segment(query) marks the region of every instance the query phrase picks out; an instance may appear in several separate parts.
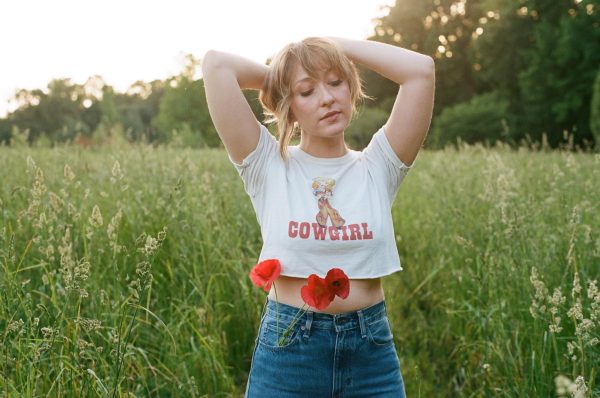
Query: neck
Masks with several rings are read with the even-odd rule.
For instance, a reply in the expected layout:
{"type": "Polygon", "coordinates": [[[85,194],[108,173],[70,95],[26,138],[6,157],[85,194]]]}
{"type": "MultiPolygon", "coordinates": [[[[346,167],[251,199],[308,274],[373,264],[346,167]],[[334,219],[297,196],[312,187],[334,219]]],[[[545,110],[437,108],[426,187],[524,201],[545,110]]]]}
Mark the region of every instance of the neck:
{"type": "Polygon", "coordinates": [[[302,136],[298,147],[305,152],[315,157],[324,158],[335,158],[344,156],[349,150],[345,144],[343,135],[339,137],[326,138],[303,135],[302,136]]]}

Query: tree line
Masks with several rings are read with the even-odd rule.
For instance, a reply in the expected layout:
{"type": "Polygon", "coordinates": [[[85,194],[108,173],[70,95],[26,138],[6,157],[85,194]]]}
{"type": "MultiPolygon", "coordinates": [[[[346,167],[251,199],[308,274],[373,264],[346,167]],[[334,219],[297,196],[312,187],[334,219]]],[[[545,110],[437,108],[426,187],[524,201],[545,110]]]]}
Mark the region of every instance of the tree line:
{"type": "MultiPolygon", "coordinates": [[[[374,33],[369,39],[396,45],[432,56],[436,62],[436,97],[432,127],[425,146],[437,148],[460,141],[470,143],[483,142],[491,145],[499,140],[515,147],[525,143],[558,147],[568,139],[576,146],[589,149],[600,141],[600,1],[594,0],[397,0],[375,24],[374,33]]],[[[208,113],[202,80],[193,78],[199,61],[190,54],[180,75],[150,82],[137,81],[124,93],[117,92],[99,76],[92,76],[83,84],[76,84],[67,79],[52,80],[46,90],[19,90],[13,97],[19,107],[0,121],[0,141],[9,144],[16,136],[25,134],[28,143],[43,142],[50,144],[68,141],[100,142],[112,136],[119,136],[130,141],[143,141],[151,143],[173,143],[195,147],[217,147],[221,144],[208,113]]],[[[366,69],[360,67],[367,93],[374,99],[364,104],[346,133],[348,143],[357,148],[365,146],[375,130],[385,122],[398,88],[393,83],[366,69]]],[[[255,91],[244,91],[258,120],[264,120],[255,91]]]]}

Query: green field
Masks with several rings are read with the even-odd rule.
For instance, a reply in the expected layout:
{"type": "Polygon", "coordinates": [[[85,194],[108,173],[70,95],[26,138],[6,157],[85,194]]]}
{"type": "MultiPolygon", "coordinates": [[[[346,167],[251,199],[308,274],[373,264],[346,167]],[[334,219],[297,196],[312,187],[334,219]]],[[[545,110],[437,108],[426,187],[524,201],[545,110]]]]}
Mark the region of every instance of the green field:
{"type": "MultiPolygon", "coordinates": [[[[260,229],[241,181],[223,150],[194,150],[137,146],[88,151],[77,148],[0,148],[0,397],[242,397],[264,297],[247,276],[261,249],[260,229]]],[[[393,210],[398,245],[404,271],[384,278],[386,300],[409,397],[556,397],[555,378],[561,374],[572,380],[583,376],[582,398],[600,395],[600,295],[597,280],[600,276],[600,154],[497,149],[474,146],[435,152],[423,151],[398,192],[393,210]]]]}

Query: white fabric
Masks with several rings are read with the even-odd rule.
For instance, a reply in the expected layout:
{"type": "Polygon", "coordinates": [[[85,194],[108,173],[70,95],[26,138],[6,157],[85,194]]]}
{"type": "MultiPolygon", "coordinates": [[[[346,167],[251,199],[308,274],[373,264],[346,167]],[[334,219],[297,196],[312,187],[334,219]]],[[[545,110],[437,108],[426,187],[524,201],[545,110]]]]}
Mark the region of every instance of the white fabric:
{"type": "Polygon", "coordinates": [[[239,165],[229,158],[243,180],[245,189],[251,200],[261,229],[263,245],[258,261],[273,258],[279,259],[282,266],[282,275],[305,278],[314,273],[322,277],[333,267],[342,268],[350,279],[380,277],[402,270],[392,222],[391,207],[399,187],[407,173],[414,165],[406,166],[396,155],[385,136],[383,127],[374,134],[368,146],[362,151],[351,150],[342,157],[334,158],[317,158],[303,151],[297,146],[288,146],[289,159],[287,167],[278,152],[278,142],[262,123],[257,147],[239,165]],[[317,213],[322,214],[321,220],[322,226],[317,222],[317,213]],[[344,219],[336,218],[333,209],[344,219]],[[326,209],[320,211],[319,202],[326,209]],[[332,225],[335,219],[337,226],[332,225]]]}

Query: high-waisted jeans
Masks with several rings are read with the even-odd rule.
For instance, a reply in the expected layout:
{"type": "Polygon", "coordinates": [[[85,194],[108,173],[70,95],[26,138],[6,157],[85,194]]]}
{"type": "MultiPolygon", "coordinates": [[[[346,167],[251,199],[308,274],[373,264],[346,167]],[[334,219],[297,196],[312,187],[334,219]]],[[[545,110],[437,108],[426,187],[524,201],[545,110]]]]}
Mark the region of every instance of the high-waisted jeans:
{"type": "Polygon", "coordinates": [[[307,311],[296,321],[282,346],[277,343],[298,312],[298,308],[267,299],[262,314],[245,395],[248,398],[297,398],[301,397],[320,398],[330,397],[340,398],[350,397],[405,398],[405,393],[399,359],[396,351],[384,301],[360,310],[332,315],[307,311]]]}

